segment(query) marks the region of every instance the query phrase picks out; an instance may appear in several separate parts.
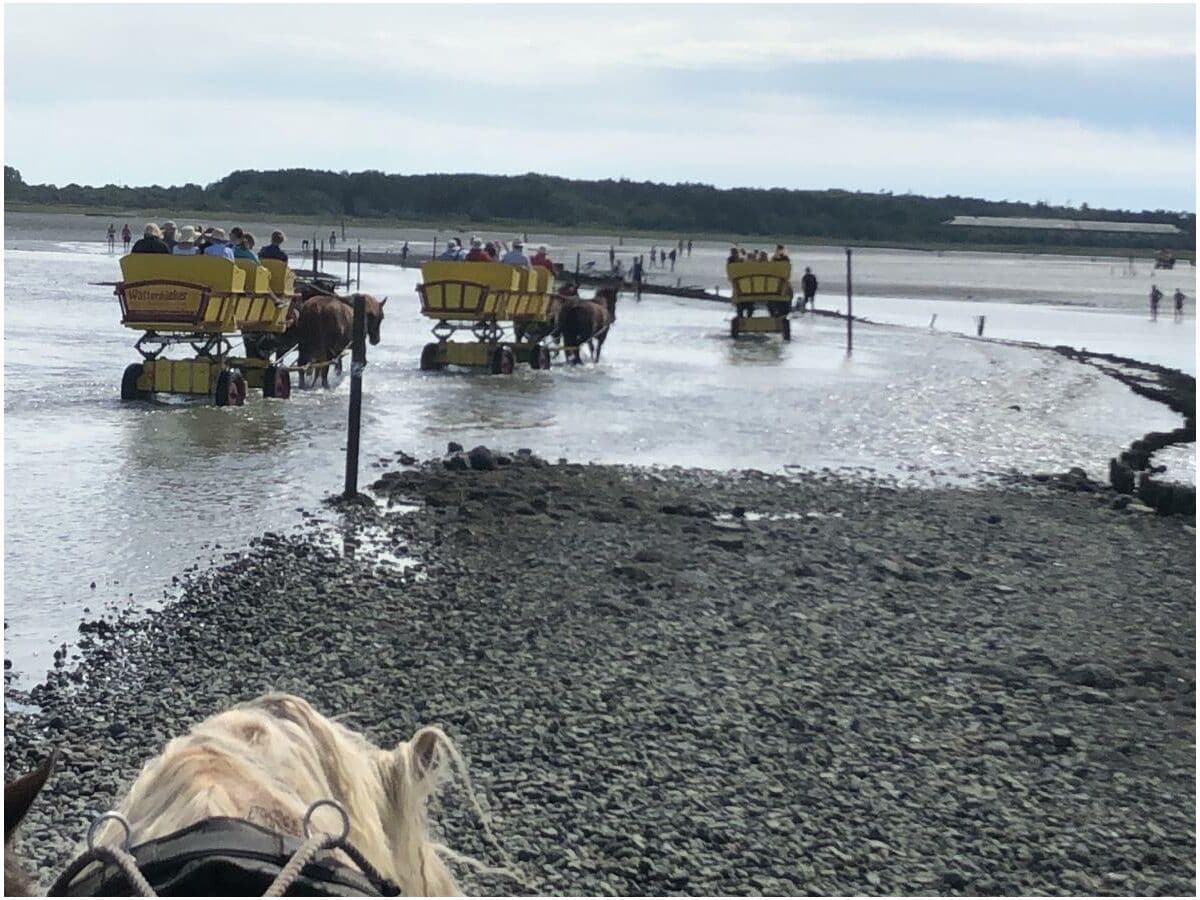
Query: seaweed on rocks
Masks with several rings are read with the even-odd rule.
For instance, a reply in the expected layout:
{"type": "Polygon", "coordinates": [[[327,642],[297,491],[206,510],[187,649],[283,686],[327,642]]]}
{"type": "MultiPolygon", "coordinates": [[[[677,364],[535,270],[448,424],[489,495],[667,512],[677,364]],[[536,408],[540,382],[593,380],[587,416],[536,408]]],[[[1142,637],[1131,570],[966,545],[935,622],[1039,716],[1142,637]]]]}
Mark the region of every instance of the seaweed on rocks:
{"type": "MultiPolygon", "coordinates": [[[[144,761],[199,719],[268,688],[295,691],[386,744],[426,724],[441,724],[463,749],[494,831],[539,894],[1193,894],[1195,889],[1195,537],[1176,520],[1115,508],[1107,490],[913,490],[878,480],[547,463],[520,451],[503,466],[448,470],[439,459],[383,474],[371,488],[379,503],[339,511],[351,556],[305,535],[265,534],[238,559],[185,580],[182,597],[158,613],[89,630],[81,664],[53,674],[6,716],[5,765],[16,769],[59,745],[65,760],[31,815],[19,848],[44,877],[62,865],[94,813],[111,805],[144,761]],[[399,570],[370,555],[366,536],[380,534],[418,566],[399,570]]],[[[448,846],[494,861],[467,800],[452,790],[431,813],[448,846]]],[[[463,883],[472,892],[511,892],[514,884],[464,870],[463,883]]]]}

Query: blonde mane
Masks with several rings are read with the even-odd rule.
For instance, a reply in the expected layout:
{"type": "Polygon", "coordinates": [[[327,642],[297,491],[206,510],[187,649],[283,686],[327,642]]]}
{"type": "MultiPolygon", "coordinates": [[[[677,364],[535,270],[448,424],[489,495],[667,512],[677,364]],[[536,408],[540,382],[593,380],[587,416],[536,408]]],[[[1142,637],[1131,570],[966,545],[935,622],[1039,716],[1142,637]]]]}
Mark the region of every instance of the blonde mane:
{"type": "MultiPolygon", "coordinates": [[[[195,726],[188,735],[171,740],[160,755],[146,763],[118,810],[130,822],[133,844],[162,837],[212,816],[236,817],[303,840],[303,819],[310,805],[319,799],[334,799],[344,807],[350,820],[349,842],[407,895],[454,895],[460,891],[441,855],[464,859],[431,839],[426,804],[445,779],[450,761],[461,762],[449,738],[438,728],[424,727],[390,751],[378,748],[357,733],[315,711],[303,698],[275,692],[217,714],[195,726]]],[[[313,828],[338,834],[342,827],[337,811],[324,807],[313,814],[313,828]]],[[[123,838],[122,828],[109,820],[99,830],[98,841],[113,845],[123,838]]]]}

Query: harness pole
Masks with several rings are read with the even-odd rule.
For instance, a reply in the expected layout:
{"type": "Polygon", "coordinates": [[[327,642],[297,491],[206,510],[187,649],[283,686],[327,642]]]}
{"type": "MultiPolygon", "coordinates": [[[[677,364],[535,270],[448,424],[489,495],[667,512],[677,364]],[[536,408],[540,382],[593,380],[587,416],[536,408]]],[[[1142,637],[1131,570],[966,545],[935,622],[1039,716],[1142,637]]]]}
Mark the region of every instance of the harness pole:
{"type": "Polygon", "coordinates": [[[349,498],[357,495],[362,395],[362,375],[366,362],[365,337],[365,297],[359,293],[354,296],[354,307],[352,336],[351,381],[344,497],[349,498]]]}
{"type": "Polygon", "coordinates": [[[847,355],[852,354],[852,350],[853,340],[852,335],[853,325],[852,302],[852,250],[848,246],[845,251],[846,253],[846,275],[847,297],[847,355]]]}

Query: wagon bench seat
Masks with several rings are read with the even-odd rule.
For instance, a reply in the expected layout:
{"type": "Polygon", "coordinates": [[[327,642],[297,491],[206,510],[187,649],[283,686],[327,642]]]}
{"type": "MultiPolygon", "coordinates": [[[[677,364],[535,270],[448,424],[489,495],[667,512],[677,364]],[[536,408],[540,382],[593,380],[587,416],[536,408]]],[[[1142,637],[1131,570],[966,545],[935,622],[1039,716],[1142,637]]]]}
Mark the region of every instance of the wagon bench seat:
{"type": "Polygon", "coordinates": [[[443,321],[547,321],[553,318],[558,309],[558,299],[552,294],[553,276],[548,270],[536,267],[531,269],[499,263],[448,261],[433,261],[421,265],[423,282],[418,287],[423,315],[443,321]]]}
{"type": "Polygon", "coordinates": [[[791,264],[787,261],[745,262],[727,263],[727,276],[733,286],[733,295],[731,302],[769,301],[792,297],[792,288],[790,284],[791,264]]]}

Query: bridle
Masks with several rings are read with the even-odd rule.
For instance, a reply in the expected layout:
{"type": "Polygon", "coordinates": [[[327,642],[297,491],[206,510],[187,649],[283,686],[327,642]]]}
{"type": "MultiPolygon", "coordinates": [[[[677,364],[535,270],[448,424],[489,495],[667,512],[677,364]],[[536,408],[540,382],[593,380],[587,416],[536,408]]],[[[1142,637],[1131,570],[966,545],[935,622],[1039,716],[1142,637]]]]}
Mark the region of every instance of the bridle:
{"type": "Polygon", "coordinates": [[[400,888],[384,876],[347,840],[350,828],[349,819],[341,804],[323,799],[310,806],[304,817],[304,840],[280,834],[244,820],[226,817],[208,818],[166,836],[130,847],[130,825],[120,813],[108,812],[96,819],[87,833],[88,851],[71,863],[50,888],[48,896],[278,896],[293,895],[333,897],[356,896],[399,896],[400,888]],[[341,814],[343,826],[340,835],[311,831],[312,813],[322,806],[331,806],[341,814]],[[95,843],[96,830],[104,821],[115,821],[124,828],[124,839],[118,848],[95,843]],[[357,868],[344,864],[333,851],[346,854],[357,868]]]}

